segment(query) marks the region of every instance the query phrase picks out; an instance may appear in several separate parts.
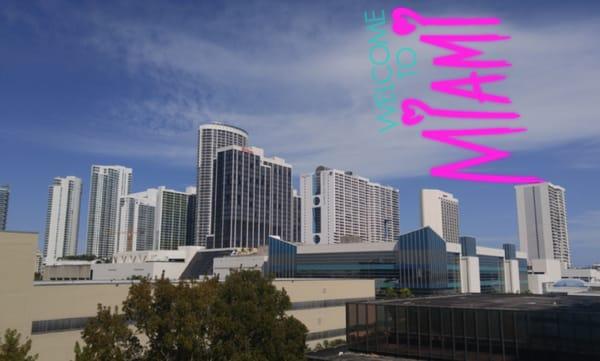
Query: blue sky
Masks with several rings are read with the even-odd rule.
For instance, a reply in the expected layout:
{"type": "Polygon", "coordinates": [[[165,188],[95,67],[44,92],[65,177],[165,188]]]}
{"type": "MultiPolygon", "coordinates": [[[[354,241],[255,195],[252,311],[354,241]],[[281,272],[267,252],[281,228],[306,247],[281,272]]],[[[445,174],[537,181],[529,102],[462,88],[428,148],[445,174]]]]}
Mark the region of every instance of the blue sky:
{"type": "MultiPolygon", "coordinates": [[[[486,50],[513,63],[506,82],[493,89],[514,99],[511,109],[523,114],[518,124],[530,128],[526,134],[485,142],[514,152],[510,159],[481,170],[542,177],[566,188],[573,261],[577,264],[600,262],[599,119],[600,50],[597,45],[599,3],[587,1],[502,1],[447,1],[423,0],[415,1],[242,2],[176,1],[113,2],[5,1],[0,8],[0,149],[2,160],[0,183],[9,183],[12,189],[8,228],[43,232],[48,186],[54,176],[76,175],[85,181],[80,232],[80,249],[84,249],[91,164],[120,164],[134,168],[134,192],[161,185],[179,189],[195,184],[195,139],[197,126],[208,121],[225,121],[249,130],[251,143],[293,163],[296,177],[320,164],[350,170],[400,189],[401,232],[417,228],[419,219],[419,189],[432,186],[454,193],[461,201],[462,233],[476,235],[481,244],[494,246],[507,242],[518,243],[514,191],[511,185],[479,184],[428,177],[429,167],[468,156],[418,137],[420,131],[429,127],[399,128],[380,135],[372,103],[372,83],[369,78],[368,36],[361,19],[365,10],[391,9],[399,5],[411,6],[428,15],[449,16],[487,15],[502,17],[503,24],[496,32],[511,35],[512,40],[486,50]]],[[[443,72],[432,68],[430,60],[436,49],[420,47],[413,39],[391,39],[393,47],[414,46],[418,53],[418,76],[400,86],[399,96],[415,96],[450,107],[473,107],[469,102],[431,95],[425,90],[431,80],[465,75],[455,69],[443,72]]]]}

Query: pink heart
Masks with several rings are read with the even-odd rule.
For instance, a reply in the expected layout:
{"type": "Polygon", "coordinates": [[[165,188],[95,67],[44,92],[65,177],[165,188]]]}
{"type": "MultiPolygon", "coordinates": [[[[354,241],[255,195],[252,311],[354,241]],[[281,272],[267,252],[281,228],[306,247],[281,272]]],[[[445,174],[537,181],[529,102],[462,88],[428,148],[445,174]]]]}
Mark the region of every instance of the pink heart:
{"type": "Polygon", "coordinates": [[[413,126],[419,124],[426,117],[422,114],[418,114],[415,109],[417,108],[422,110],[421,108],[409,100],[404,100],[401,105],[402,115],[401,119],[403,123],[408,126],[413,126]]]}
{"type": "Polygon", "coordinates": [[[397,35],[402,36],[408,35],[412,33],[416,30],[416,26],[408,21],[408,18],[411,17],[416,19],[420,16],[413,11],[409,9],[403,8],[396,8],[392,13],[392,29],[397,35]]]}

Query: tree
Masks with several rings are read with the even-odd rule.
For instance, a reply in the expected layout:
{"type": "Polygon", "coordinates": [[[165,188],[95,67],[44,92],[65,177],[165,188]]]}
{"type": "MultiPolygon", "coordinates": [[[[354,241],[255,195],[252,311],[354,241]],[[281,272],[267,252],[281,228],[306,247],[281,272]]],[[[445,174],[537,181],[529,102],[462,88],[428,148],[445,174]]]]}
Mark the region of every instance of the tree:
{"type": "Polygon", "coordinates": [[[411,290],[408,288],[403,288],[399,290],[398,291],[398,298],[408,298],[413,296],[411,290]]]}
{"type": "Polygon", "coordinates": [[[145,354],[146,360],[202,360],[209,359],[210,353],[209,345],[210,341],[208,337],[211,325],[210,309],[214,303],[216,292],[219,284],[216,279],[207,280],[203,282],[171,284],[168,280],[164,279],[151,283],[145,280],[138,284],[131,287],[129,295],[122,306],[129,320],[132,320],[138,334],[144,335],[148,340],[145,354]]]}
{"type": "Polygon", "coordinates": [[[128,326],[124,315],[118,313],[116,307],[113,313],[109,307],[98,306],[97,316],[89,321],[86,325],[82,333],[82,338],[85,344],[82,348],[77,341],[75,348],[75,361],[126,361],[141,360],[141,347],[139,341],[128,326]]]}
{"type": "Polygon", "coordinates": [[[153,282],[145,280],[131,286],[127,299],[123,302],[122,315],[100,306],[97,316],[86,327],[83,333],[84,347],[76,346],[76,361],[103,360],[132,361],[174,361],[178,360],[211,361],[298,361],[304,359],[306,326],[284,312],[292,306],[285,291],[279,291],[257,271],[233,272],[222,284],[215,278],[198,282],[173,284],[164,279],[153,282]]]}
{"type": "Polygon", "coordinates": [[[6,329],[2,342],[0,339],[0,361],[34,361],[38,359],[38,355],[29,355],[31,348],[32,341],[28,340],[23,344],[21,346],[21,334],[13,329],[6,329]]]}
{"type": "Polygon", "coordinates": [[[279,292],[272,284],[270,279],[265,279],[259,271],[241,271],[230,274],[219,289],[214,307],[214,323],[211,346],[214,352],[214,360],[221,361],[233,360],[240,355],[250,355],[251,359],[268,361],[283,360],[281,361],[304,360],[306,327],[293,317],[285,315],[285,311],[292,306],[285,290],[279,292]]]}

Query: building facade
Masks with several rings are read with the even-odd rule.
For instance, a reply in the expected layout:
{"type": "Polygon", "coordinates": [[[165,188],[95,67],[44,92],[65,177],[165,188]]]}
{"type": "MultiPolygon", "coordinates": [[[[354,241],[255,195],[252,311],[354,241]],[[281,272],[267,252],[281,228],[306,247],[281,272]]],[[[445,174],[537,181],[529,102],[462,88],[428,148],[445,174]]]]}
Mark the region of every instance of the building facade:
{"type": "MultiPolygon", "coordinates": [[[[33,282],[31,266],[37,244],[37,233],[0,232],[0,309],[10,312],[0,312],[0,324],[3,328],[12,328],[21,333],[23,338],[32,340],[32,354],[39,354],[39,361],[61,361],[74,359],[74,342],[81,342],[81,332],[90,319],[96,316],[98,304],[110,307],[121,306],[128,294],[129,288],[135,281],[129,280],[119,281],[107,273],[105,280],[33,282]]],[[[363,300],[374,300],[375,289],[373,280],[347,280],[282,279],[273,281],[273,285],[279,290],[285,289],[292,307],[285,314],[293,316],[307,327],[306,342],[311,347],[328,340],[345,338],[346,319],[345,303],[363,300]]],[[[155,251],[149,252],[131,252],[113,257],[113,266],[128,263],[159,263],[163,253],[182,253],[178,251],[155,251]]],[[[172,254],[162,265],[167,265],[169,260],[177,261],[190,256],[172,254]]],[[[218,252],[221,250],[204,250],[208,252],[218,252]]],[[[103,264],[95,264],[91,267],[97,267],[103,264]]],[[[137,275],[146,275],[142,273],[133,273],[137,275]]],[[[195,247],[184,247],[191,250],[195,247]]]]}
{"type": "Polygon", "coordinates": [[[302,216],[302,242],[309,244],[325,244],[355,242],[393,241],[399,234],[399,193],[397,189],[374,183],[365,178],[355,175],[351,172],[332,169],[321,166],[314,173],[301,176],[302,216]]]}
{"type": "Polygon", "coordinates": [[[355,352],[379,355],[386,355],[412,359],[443,360],[496,360],[533,361],[541,360],[560,361],[600,359],[600,312],[600,299],[596,297],[543,296],[483,295],[454,295],[456,296],[357,302],[350,302],[346,304],[348,349],[355,352]]]}
{"type": "Polygon", "coordinates": [[[92,165],[88,218],[87,241],[87,253],[101,258],[110,257],[116,251],[118,235],[119,211],[120,197],[125,196],[131,192],[132,176],[132,169],[121,166],[108,166],[92,165]]]}
{"type": "Polygon", "coordinates": [[[560,261],[564,267],[569,267],[571,263],[570,246],[568,234],[565,192],[565,188],[549,183],[538,183],[540,184],[515,185],[520,246],[522,250],[528,253],[529,259],[555,259],[560,261]]]}
{"type": "Polygon", "coordinates": [[[441,235],[446,242],[458,243],[460,231],[459,226],[459,203],[458,199],[454,198],[452,194],[434,189],[421,189],[421,226],[425,227],[429,226],[437,233],[441,235]]]}
{"type": "Polygon", "coordinates": [[[414,293],[425,294],[469,293],[521,293],[528,290],[528,273],[525,253],[514,251],[514,245],[507,245],[501,249],[476,246],[475,238],[471,237],[471,244],[463,246],[459,243],[446,242],[429,227],[400,235],[396,242],[348,243],[319,245],[290,243],[275,237],[269,237],[267,262],[264,267],[266,272],[276,277],[307,278],[340,278],[375,279],[377,288],[410,288],[414,293]]]}
{"type": "Polygon", "coordinates": [[[207,237],[211,232],[212,211],[213,173],[214,160],[218,149],[224,147],[232,145],[246,146],[248,142],[248,135],[246,131],[240,128],[222,124],[207,124],[200,126],[198,132],[197,165],[197,205],[195,231],[195,244],[205,246],[207,242],[207,237]]]}
{"type": "Polygon", "coordinates": [[[60,258],[67,256],[71,256],[77,253],[82,186],[82,182],[80,178],[72,176],[54,178],[53,184],[49,186],[45,234],[44,255],[46,264],[54,264],[60,258]]]}
{"type": "Polygon", "coordinates": [[[213,234],[208,248],[255,248],[263,245],[268,236],[275,235],[285,240],[292,240],[293,233],[292,220],[292,167],[282,159],[276,157],[266,158],[262,149],[254,147],[229,146],[218,151],[214,166],[213,215],[213,234]]]}
{"type": "Polygon", "coordinates": [[[119,253],[124,252],[150,250],[154,248],[154,235],[156,211],[157,189],[149,189],[143,192],[132,193],[120,198],[119,203],[118,245],[117,249],[119,253]]]}
{"type": "Polygon", "coordinates": [[[302,200],[300,196],[296,190],[293,190],[292,199],[291,217],[292,227],[291,242],[302,242],[301,234],[302,224],[301,225],[302,219],[302,211],[301,206],[302,200]]]}
{"type": "Polygon", "coordinates": [[[6,230],[7,219],[10,194],[10,189],[9,185],[0,185],[0,231],[6,230]]]}
{"type": "Polygon", "coordinates": [[[178,247],[187,245],[188,239],[188,223],[196,221],[190,216],[190,206],[194,206],[193,197],[197,190],[193,187],[188,187],[185,192],[181,192],[160,187],[158,189],[156,208],[156,216],[154,244],[153,249],[160,250],[176,250],[178,247]]]}
{"type": "Polygon", "coordinates": [[[194,223],[194,217],[196,212],[194,199],[196,191],[195,187],[188,187],[185,192],[176,191],[161,186],[157,188],[152,188],[142,192],[130,194],[120,198],[120,211],[118,252],[123,252],[157,250],[176,250],[178,247],[188,245],[190,238],[190,223],[194,223]]]}

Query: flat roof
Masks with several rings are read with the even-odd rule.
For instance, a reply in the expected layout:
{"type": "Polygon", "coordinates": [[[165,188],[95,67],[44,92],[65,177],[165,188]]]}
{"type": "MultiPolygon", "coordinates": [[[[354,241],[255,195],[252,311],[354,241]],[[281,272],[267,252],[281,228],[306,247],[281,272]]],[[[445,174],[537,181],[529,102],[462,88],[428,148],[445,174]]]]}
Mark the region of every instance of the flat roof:
{"type": "Polygon", "coordinates": [[[417,307],[432,307],[447,308],[470,309],[486,309],[509,310],[525,311],[534,310],[568,310],[591,312],[600,312],[600,300],[596,297],[576,296],[554,295],[526,295],[492,294],[487,295],[477,294],[470,294],[466,295],[455,295],[388,300],[366,301],[361,303],[378,304],[386,304],[417,307]]]}

